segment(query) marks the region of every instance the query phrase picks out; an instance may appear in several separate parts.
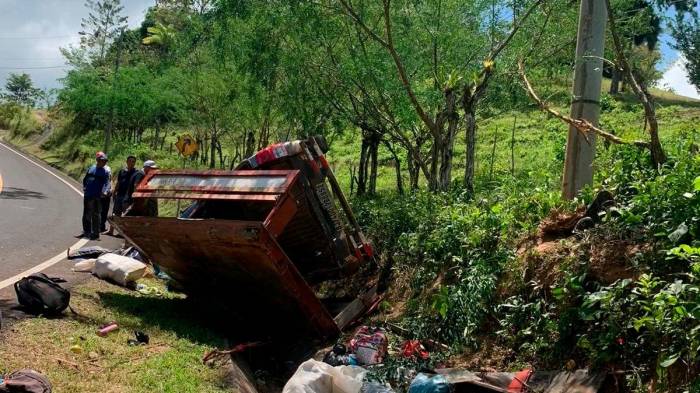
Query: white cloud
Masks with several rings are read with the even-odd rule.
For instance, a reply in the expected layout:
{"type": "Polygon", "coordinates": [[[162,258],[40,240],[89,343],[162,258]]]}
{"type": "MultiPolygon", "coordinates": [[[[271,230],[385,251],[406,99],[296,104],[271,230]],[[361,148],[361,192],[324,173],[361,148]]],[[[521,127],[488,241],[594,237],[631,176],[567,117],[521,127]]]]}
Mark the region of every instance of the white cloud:
{"type": "Polygon", "coordinates": [[[686,68],[685,69],[686,59],[682,56],[678,57],[664,73],[662,79],[657,82],[657,85],[662,89],[670,89],[676,94],[692,98],[700,99],[700,95],[694,85],[691,84],[688,79],[688,74],[686,68]]]}
{"type": "MultiPolygon", "coordinates": [[[[78,44],[81,19],[87,16],[88,12],[84,5],[84,0],[0,0],[0,89],[4,87],[7,76],[11,73],[25,72],[30,74],[36,86],[43,88],[59,87],[58,79],[64,77],[66,68],[41,68],[45,67],[66,66],[58,48],[78,44]]],[[[128,17],[129,26],[133,28],[139,26],[143,20],[146,9],[154,4],[156,0],[122,0],[124,12],[128,17]]]]}

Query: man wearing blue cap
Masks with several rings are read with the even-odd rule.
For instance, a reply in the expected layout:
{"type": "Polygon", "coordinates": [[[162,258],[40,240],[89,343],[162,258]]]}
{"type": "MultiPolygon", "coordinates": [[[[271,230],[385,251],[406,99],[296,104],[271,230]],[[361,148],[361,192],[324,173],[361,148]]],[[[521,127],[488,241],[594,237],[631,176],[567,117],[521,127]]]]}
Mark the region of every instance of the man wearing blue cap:
{"type": "Polygon", "coordinates": [[[83,179],[84,206],[82,219],[83,231],[78,237],[85,237],[91,240],[99,240],[101,220],[101,198],[110,194],[110,171],[106,166],[108,159],[106,154],[100,151],[96,153],[96,163],[91,166],[87,171],[83,179]]]}

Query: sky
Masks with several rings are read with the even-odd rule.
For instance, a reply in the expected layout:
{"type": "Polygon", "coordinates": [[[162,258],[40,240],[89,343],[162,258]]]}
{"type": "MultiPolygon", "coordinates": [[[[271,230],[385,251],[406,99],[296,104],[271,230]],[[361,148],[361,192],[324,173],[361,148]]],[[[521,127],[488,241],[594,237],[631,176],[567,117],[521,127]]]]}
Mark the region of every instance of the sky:
{"type": "MultiPolygon", "coordinates": [[[[88,12],[84,5],[84,0],[0,0],[0,87],[4,86],[8,75],[12,72],[18,73],[23,72],[30,74],[36,86],[42,88],[51,88],[60,87],[60,78],[64,76],[67,68],[58,48],[78,44],[81,19],[87,16],[88,12]]],[[[661,38],[662,61],[658,67],[665,73],[658,87],[667,87],[679,94],[700,98],[699,94],[687,80],[682,58],[672,47],[673,39],[665,33],[661,38]]],[[[154,4],[155,0],[122,0],[124,11],[127,16],[130,28],[139,26],[143,20],[146,9],[154,4]]]]}
{"type": "MultiPolygon", "coordinates": [[[[8,75],[13,72],[18,73],[25,72],[30,74],[36,86],[40,88],[52,88],[60,86],[59,79],[65,75],[65,62],[58,48],[79,43],[80,21],[89,14],[84,5],[84,0],[0,0],[0,87],[4,87],[8,75]]],[[[130,27],[139,26],[143,20],[146,9],[154,4],[155,0],[121,0],[130,27]]]]}

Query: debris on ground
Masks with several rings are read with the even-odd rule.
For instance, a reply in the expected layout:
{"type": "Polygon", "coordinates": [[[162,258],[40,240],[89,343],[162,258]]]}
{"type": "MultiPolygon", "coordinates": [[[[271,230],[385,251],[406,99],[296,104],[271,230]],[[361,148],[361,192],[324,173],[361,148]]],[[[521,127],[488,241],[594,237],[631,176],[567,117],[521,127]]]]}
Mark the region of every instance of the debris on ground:
{"type": "Polygon", "coordinates": [[[202,363],[206,363],[214,360],[221,357],[234,355],[245,351],[251,348],[258,347],[265,344],[265,343],[258,341],[249,343],[239,344],[234,347],[230,349],[223,350],[216,348],[204,354],[202,358],[202,363]]]}
{"type": "Polygon", "coordinates": [[[97,259],[93,258],[91,259],[86,259],[78,260],[74,265],[72,269],[72,271],[77,272],[85,272],[92,273],[94,270],[97,259]]]}
{"type": "Polygon", "coordinates": [[[46,376],[36,371],[29,369],[22,369],[0,378],[0,393],[51,393],[52,389],[52,385],[46,376]]]}
{"type": "Polygon", "coordinates": [[[449,383],[443,375],[429,375],[424,373],[420,373],[412,380],[408,393],[450,393],[452,389],[449,383]]]}
{"type": "Polygon", "coordinates": [[[150,340],[150,339],[149,335],[144,332],[138,330],[134,331],[134,333],[135,338],[127,340],[127,344],[130,345],[134,346],[139,345],[145,345],[149,344],[150,340]]]}
{"type": "Polygon", "coordinates": [[[444,378],[457,392],[478,389],[495,392],[514,393],[529,392],[533,391],[549,393],[575,392],[580,393],[595,393],[601,388],[606,377],[605,373],[593,373],[586,370],[566,371],[562,372],[552,371],[534,371],[527,369],[516,372],[474,372],[461,369],[436,369],[436,374],[444,378]]]}
{"type": "Polygon", "coordinates": [[[419,358],[423,360],[429,359],[430,355],[420,340],[406,340],[401,347],[401,353],[403,357],[409,359],[413,358],[414,359],[419,358]]]}
{"type": "Polygon", "coordinates": [[[107,335],[111,332],[115,331],[119,329],[119,324],[118,326],[117,322],[112,321],[99,327],[97,334],[102,337],[106,336],[107,335]]]}
{"type": "Polygon", "coordinates": [[[94,274],[98,277],[125,287],[129,285],[145,275],[147,265],[133,258],[111,253],[107,253],[97,258],[94,269],[94,274]]]}
{"type": "Polygon", "coordinates": [[[360,393],[394,393],[394,390],[387,386],[376,382],[365,382],[362,387],[360,393]]]}
{"type": "Polygon", "coordinates": [[[67,249],[67,259],[71,260],[76,259],[85,259],[96,258],[102,255],[114,251],[98,246],[86,246],[75,250],[67,249]]]}
{"type": "Polygon", "coordinates": [[[136,283],[136,285],[134,289],[138,292],[144,295],[151,296],[161,297],[164,295],[162,290],[154,286],[147,285],[142,283],[136,283]]]}
{"type": "Polygon", "coordinates": [[[283,393],[360,393],[363,385],[363,380],[367,372],[365,369],[355,366],[338,366],[334,367],[322,362],[310,359],[300,365],[294,374],[283,388],[283,393]]]}
{"type": "Polygon", "coordinates": [[[49,277],[43,273],[34,273],[17,281],[14,285],[17,298],[20,305],[28,312],[37,315],[59,315],[69,306],[70,298],[70,292],[58,284],[66,281],[61,278],[53,278],[49,277]]]}
{"type": "Polygon", "coordinates": [[[383,362],[388,350],[388,340],[386,330],[380,327],[360,326],[350,341],[349,346],[350,351],[355,354],[357,361],[360,365],[369,365],[378,364],[383,362]]]}

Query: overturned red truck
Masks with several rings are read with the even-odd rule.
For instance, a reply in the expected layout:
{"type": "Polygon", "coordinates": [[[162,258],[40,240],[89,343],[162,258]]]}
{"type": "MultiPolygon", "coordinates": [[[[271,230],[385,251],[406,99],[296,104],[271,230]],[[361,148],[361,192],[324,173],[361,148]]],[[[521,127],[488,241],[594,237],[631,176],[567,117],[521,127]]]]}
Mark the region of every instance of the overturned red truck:
{"type": "Polygon", "coordinates": [[[271,145],[244,161],[233,171],[158,170],[150,172],[138,186],[134,195],[134,208],[125,216],[111,219],[121,234],[154,263],[159,265],[191,295],[212,300],[230,308],[226,318],[260,329],[260,333],[273,336],[280,331],[300,334],[311,331],[322,337],[332,337],[378,302],[376,281],[363,276],[377,270],[373,249],[362,233],[324,155],[327,149],[324,139],[317,137],[271,145]],[[188,200],[193,202],[177,217],[150,217],[138,207],[151,198],[188,200]],[[319,298],[316,291],[321,284],[341,280],[351,280],[359,275],[364,284],[342,302],[319,298]]]}

